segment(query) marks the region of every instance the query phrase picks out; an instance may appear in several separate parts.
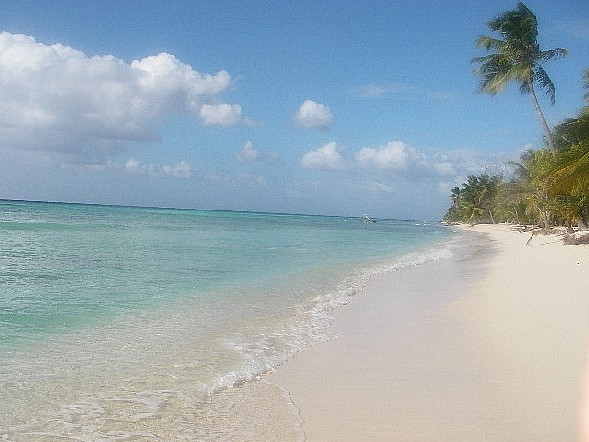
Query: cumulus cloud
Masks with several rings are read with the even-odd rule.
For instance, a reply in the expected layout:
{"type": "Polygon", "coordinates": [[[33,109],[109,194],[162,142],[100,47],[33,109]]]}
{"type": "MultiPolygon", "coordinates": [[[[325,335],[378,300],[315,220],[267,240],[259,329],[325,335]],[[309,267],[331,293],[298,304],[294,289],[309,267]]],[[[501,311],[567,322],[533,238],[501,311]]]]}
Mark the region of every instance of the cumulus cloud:
{"type": "Polygon", "coordinates": [[[204,126],[233,126],[239,124],[242,119],[241,116],[241,106],[237,105],[221,104],[204,104],[199,111],[199,116],[204,126]]]}
{"type": "Polygon", "coordinates": [[[435,162],[433,165],[433,169],[439,174],[448,176],[455,175],[456,173],[454,166],[451,162],[447,161],[442,161],[440,162],[435,162]]]}
{"type": "Polygon", "coordinates": [[[326,129],[330,127],[334,124],[334,118],[329,107],[311,100],[306,100],[301,105],[294,118],[296,127],[307,128],[326,129]]]}
{"type": "Polygon", "coordinates": [[[111,55],[90,57],[75,49],[59,44],[47,45],[36,41],[33,37],[2,32],[0,36],[0,94],[2,101],[0,108],[0,133],[4,148],[65,154],[82,162],[100,163],[122,151],[127,141],[151,141],[159,138],[154,128],[165,118],[173,114],[190,113],[200,119],[203,125],[229,126],[242,122],[240,105],[220,103],[218,95],[230,88],[231,76],[223,70],[214,74],[200,73],[170,54],[162,53],[127,63],[111,55]]]}
{"type": "Polygon", "coordinates": [[[400,141],[392,141],[377,148],[365,147],[359,150],[356,154],[356,160],[359,165],[369,168],[374,168],[382,170],[407,170],[409,166],[423,164],[425,160],[424,155],[419,152],[414,148],[400,141]]]}
{"type": "Polygon", "coordinates": [[[319,169],[337,171],[346,170],[348,167],[344,158],[338,151],[337,143],[333,141],[325,144],[316,150],[305,153],[301,161],[302,167],[306,169],[319,169]]]}
{"type": "Polygon", "coordinates": [[[248,140],[244,144],[243,148],[237,155],[238,161],[243,162],[252,162],[257,160],[261,157],[261,153],[256,149],[254,147],[252,142],[248,140]]]}
{"type": "MultiPolygon", "coordinates": [[[[422,183],[419,185],[428,185],[433,189],[446,189],[450,182],[456,185],[465,180],[467,175],[479,173],[484,170],[488,171],[500,164],[505,164],[507,158],[503,156],[491,157],[482,157],[475,151],[444,151],[443,153],[420,150],[401,141],[391,141],[377,147],[364,147],[346,155],[341,153],[337,143],[332,141],[304,154],[299,164],[303,168],[352,174],[359,179],[367,179],[370,185],[366,185],[365,189],[371,192],[394,192],[398,190],[399,183],[422,183]]],[[[498,173],[504,172],[498,169],[498,173]]]]}

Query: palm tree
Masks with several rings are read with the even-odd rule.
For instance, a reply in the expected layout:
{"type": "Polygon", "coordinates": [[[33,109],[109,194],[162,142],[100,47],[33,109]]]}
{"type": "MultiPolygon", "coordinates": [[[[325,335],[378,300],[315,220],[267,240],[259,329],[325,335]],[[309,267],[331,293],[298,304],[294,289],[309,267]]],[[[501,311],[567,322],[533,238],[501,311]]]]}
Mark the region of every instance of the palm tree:
{"type": "Polygon", "coordinates": [[[489,176],[488,174],[483,174],[478,177],[478,186],[479,188],[478,205],[488,213],[491,223],[495,223],[493,212],[495,205],[495,198],[498,192],[500,181],[501,183],[501,176],[497,175],[493,176],[489,176]]]}
{"type": "Polygon", "coordinates": [[[458,209],[460,205],[461,201],[461,189],[457,186],[451,189],[451,195],[452,207],[456,209],[458,209]]]}
{"type": "Polygon", "coordinates": [[[453,201],[456,201],[458,205],[458,211],[461,219],[471,222],[478,222],[488,214],[489,220],[493,223],[495,223],[493,212],[495,208],[495,199],[498,192],[501,177],[497,175],[493,176],[486,174],[476,176],[472,175],[467,177],[467,182],[463,184],[462,189],[453,188],[451,197],[453,201]],[[455,198],[459,195],[459,199],[455,198]]]}
{"type": "MultiPolygon", "coordinates": [[[[582,108],[577,118],[569,118],[554,128],[555,139],[559,148],[558,161],[554,169],[545,175],[545,179],[553,192],[561,197],[567,196],[569,203],[573,199],[577,200],[577,205],[580,209],[580,217],[584,212],[586,222],[589,209],[589,104],[582,108]]],[[[589,69],[584,72],[585,88],[589,90],[589,69]]],[[[584,97],[589,100],[588,94],[584,97]]]]}
{"type": "Polygon", "coordinates": [[[555,128],[555,133],[561,147],[559,154],[559,163],[554,171],[546,177],[549,182],[556,185],[556,190],[575,193],[579,192],[589,196],[589,106],[586,106],[577,118],[566,120],[555,128]]]}
{"type": "Polygon", "coordinates": [[[476,73],[482,77],[480,91],[494,95],[499,93],[511,82],[519,83],[521,94],[530,94],[536,111],[543,127],[548,146],[552,152],[557,152],[551,133],[540,107],[535,92],[534,85],[538,84],[545,92],[553,105],[555,101],[555,87],[550,78],[541,66],[541,62],[563,57],[569,52],[565,49],[559,48],[545,51],[541,51],[537,39],[537,20],[534,14],[520,1],[516,9],[506,11],[486,24],[491,31],[500,33],[503,39],[486,36],[479,36],[476,41],[477,47],[489,51],[497,51],[487,56],[474,58],[472,63],[481,63],[476,73]]]}

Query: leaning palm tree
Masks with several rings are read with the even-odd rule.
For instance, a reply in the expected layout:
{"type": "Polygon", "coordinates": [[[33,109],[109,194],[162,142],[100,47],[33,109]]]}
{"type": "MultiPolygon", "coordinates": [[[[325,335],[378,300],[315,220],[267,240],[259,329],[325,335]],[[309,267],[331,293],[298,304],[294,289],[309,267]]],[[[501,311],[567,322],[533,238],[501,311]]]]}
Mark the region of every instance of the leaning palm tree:
{"type": "Polygon", "coordinates": [[[541,62],[563,57],[569,52],[565,49],[559,48],[545,51],[541,51],[537,39],[537,20],[535,16],[521,1],[514,10],[506,11],[487,24],[491,31],[499,33],[503,39],[486,36],[480,36],[476,41],[477,47],[489,51],[493,50],[496,52],[486,56],[474,58],[472,63],[481,63],[476,73],[482,77],[480,91],[494,95],[502,91],[508,83],[515,82],[520,84],[520,93],[525,94],[530,94],[536,111],[543,127],[547,143],[552,152],[557,152],[551,133],[540,107],[534,89],[535,83],[543,89],[553,105],[555,101],[555,87],[550,78],[542,67],[541,62]]]}

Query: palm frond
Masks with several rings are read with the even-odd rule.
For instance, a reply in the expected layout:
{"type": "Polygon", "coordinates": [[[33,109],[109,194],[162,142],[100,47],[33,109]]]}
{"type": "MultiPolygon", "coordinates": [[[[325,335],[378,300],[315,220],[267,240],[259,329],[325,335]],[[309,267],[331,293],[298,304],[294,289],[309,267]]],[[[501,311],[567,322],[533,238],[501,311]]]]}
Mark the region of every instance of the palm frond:
{"type": "Polygon", "coordinates": [[[494,95],[504,90],[507,85],[513,81],[518,81],[527,82],[530,76],[530,70],[524,65],[513,64],[509,56],[502,53],[482,57],[472,60],[480,63],[479,68],[474,72],[481,77],[480,87],[480,91],[494,95]]]}
{"type": "Polygon", "coordinates": [[[480,85],[480,91],[494,95],[503,91],[509,83],[511,78],[509,72],[499,72],[495,74],[490,74],[483,76],[480,85]]]}
{"type": "Polygon", "coordinates": [[[482,35],[477,38],[475,43],[477,48],[483,49],[488,51],[492,49],[499,51],[504,51],[506,45],[505,41],[485,35],[482,35]]]}
{"type": "Polygon", "coordinates": [[[548,75],[545,71],[540,65],[536,65],[533,71],[533,80],[536,81],[545,92],[546,96],[551,100],[551,104],[555,104],[555,87],[552,81],[548,75]]]}
{"type": "Polygon", "coordinates": [[[512,167],[514,168],[513,173],[514,178],[517,180],[524,181],[529,180],[530,176],[529,171],[523,163],[524,159],[522,159],[522,163],[514,161],[509,161],[508,160],[507,165],[512,167]]]}
{"type": "Polygon", "coordinates": [[[562,58],[568,55],[568,50],[564,48],[558,48],[554,49],[545,51],[539,51],[538,54],[538,58],[542,60],[543,61],[549,61],[549,60],[562,58]]]}
{"type": "Polygon", "coordinates": [[[524,80],[525,81],[522,81],[519,87],[520,94],[522,95],[526,95],[530,93],[531,91],[528,81],[524,80]]]}
{"type": "Polygon", "coordinates": [[[507,41],[513,41],[517,40],[523,43],[523,46],[529,46],[529,44],[536,41],[537,35],[537,20],[534,14],[524,4],[520,2],[514,10],[506,11],[487,24],[490,29],[503,35],[507,41]]]}
{"type": "Polygon", "coordinates": [[[556,191],[571,191],[574,193],[585,193],[589,192],[589,151],[578,159],[570,164],[565,166],[554,172],[550,178],[550,181],[556,191]]]}

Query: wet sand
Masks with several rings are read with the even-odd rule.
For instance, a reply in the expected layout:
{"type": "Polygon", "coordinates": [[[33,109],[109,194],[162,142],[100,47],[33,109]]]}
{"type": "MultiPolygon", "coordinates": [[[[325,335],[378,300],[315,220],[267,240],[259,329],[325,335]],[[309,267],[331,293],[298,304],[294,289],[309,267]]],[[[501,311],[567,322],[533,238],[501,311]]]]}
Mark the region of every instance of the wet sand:
{"type": "Polygon", "coordinates": [[[454,257],[375,277],[363,292],[354,297],[351,304],[337,312],[334,339],[297,354],[295,358],[264,378],[264,383],[278,385],[300,414],[302,439],[310,442],[343,441],[579,441],[581,397],[589,336],[589,246],[564,246],[558,237],[536,237],[526,246],[530,234],[517,232],[506,226],[460,227],[469,245],[454,257]]]}

